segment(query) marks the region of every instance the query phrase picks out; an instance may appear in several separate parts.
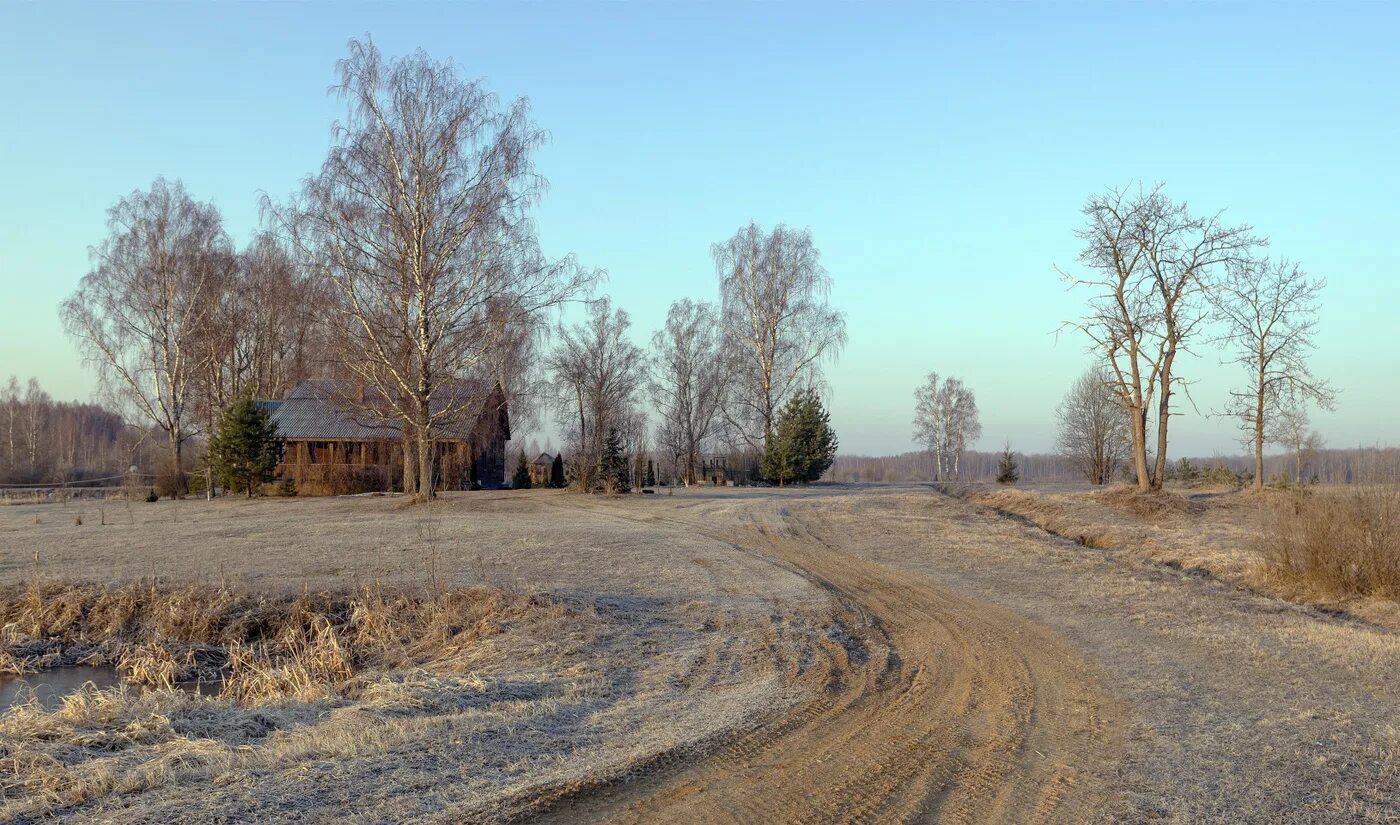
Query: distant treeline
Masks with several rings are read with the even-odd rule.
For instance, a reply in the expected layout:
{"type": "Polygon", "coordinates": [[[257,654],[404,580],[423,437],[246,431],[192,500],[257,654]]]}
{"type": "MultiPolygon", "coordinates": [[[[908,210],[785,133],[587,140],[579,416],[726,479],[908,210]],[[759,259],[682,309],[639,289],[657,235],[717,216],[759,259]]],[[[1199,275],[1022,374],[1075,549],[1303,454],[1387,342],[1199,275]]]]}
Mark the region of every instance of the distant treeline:
{"type": "MultiPolygon", "coordinates": [[[[1359,447],[1344,449],[1325,448],[1306,452],[1301,458],[1293,453],[1268,455],[1264,463],[1266,480],[1294,480],[1301,473],[1302,480],[1326,483],[1345,483],[1374,480],[1400,480],[1400,447],[1359,447]]],[[[909,452],[892,456],[838,455],[824,479],[839,482],[927,482],[933,479],[934,458],[927,452],[909,452]]],[[[1015,457],[1022,482],[1071,482],[1084,480],[1070,460],[1063,456],[1043,453],[1027,454],[1017,453],[1015,457]]],[[[1252,477],[1253,457],[1245,455],[1234,456],[1188,457],[1169,462],[1169,476],[1190,478],[1204,476],[1222,467],[1242,479],[1252,477]]],[[[969,451],[963,455],[959,478],[965,481],[993,481],[996,477],[1001,453],[969,451]]]]}
{"type": "Polygon", "coordinates": [[[123,474],[132,464],[148,467],[146,433],[127,425],[119,414],[98,404],[56,401],[33,378],[24,386],[14,376],[0,390],[0,484],[58,484],[123,474]]]}

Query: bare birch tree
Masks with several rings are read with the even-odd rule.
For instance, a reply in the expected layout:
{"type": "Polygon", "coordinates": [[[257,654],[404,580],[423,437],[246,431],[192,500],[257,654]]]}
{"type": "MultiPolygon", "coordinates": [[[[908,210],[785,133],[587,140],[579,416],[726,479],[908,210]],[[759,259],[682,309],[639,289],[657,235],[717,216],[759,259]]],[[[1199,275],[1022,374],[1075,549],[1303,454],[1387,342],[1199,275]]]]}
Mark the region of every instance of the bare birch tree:
{"type": "Polygon", "coordinates": [[[19,454],[17,447],[21,416],[23,409],[19,382],[17,376],[12,375],[4,389],[0,391],[0,428],[3,428],[3,435],[5,450],[5,470],[12,472],[17,467],[19,454]]]}
{"type": "Polygon", "coordinates": [[[727,385],[728,371],[723,355],[719,314],[712,304],[685,299],[671,304],[664,329],[657,332],[652,339],[649,388],[659,416],[657,439],[675,463],[679,482],[688,486],[696,483],[698,466],[705,447],[716,433],[721,405],[727,385]]]}
{"type": "Polygon", "coordinates": [[[593,279],[569,258],[549,262],[541,253],[529,211],[545,189],[545,181],[535,173],[533,155],[546,136],[529,118],[528,102],[521,98],[505,108],[478,82],[461,80],[453,64],[435,61],[422,52],[386,61],[371,41],[350,41],[350,56],[339,62],[337,91],[349,108],[322,171],[304,186],[296,235],[329,284],[331,322],[345,369],[367,387],[372,403],[365,407],[405,434],[406,463],[417,466],[416,494],[421,498],[433,495],[433,439],[449,423],[473,420],[525,339],[545,329],[543,312],[577,296],[593,279]]]}
{"type": "Polygon", "coordinates": [[[810,232],[779,225],[767,233],[752,222],[727,241],[711,247],[720,284],[722,321],[725,340],[730,349],[731,384],[722,409],[726,423],[739,442],[761,453],[772,433],[777,412],[794,391],[821,383],[821,364],[837,355],[846,342],[845,316],[827,303],[832,280],[822,266],[810,232]]]}
{"type": "Polygon", "coordinates": [[[968,444],[981,436],[982,429],[974,392],[959,379],[951,377],[942,381],[936,372],[929,372],[925,383],[915,391],[916,411],[914,421],[914,440],[923,444],[934,460],[934,480],[950,480],[958,478],[961,470],[961,458],[968,444]]]}
{"type": "Polygon", "coordinates": [[[183,446],[197,430],[193,414],[194,390],[207,351],[198,345],[217,302],[210,298],[221,290],[232,248],[223,230],[220,215],[213,205],[194,202],[179,182],[171,183],[160,177],[147,192],[136,191],[108,210],[109,237],[91,252],[95,268],[83,278],[77,291],[62,304],[60,311],[66,330],[97,369],[105,388],[123,406],[134,409],[166,435],[178,493],[183,491],[183,446]]]}
{"type": "Polygon", "coordinates": [[[1320,434],[1312,428],[1305,406],[1296,399],[1290,399],[1270,418],[1267,440],[1288,450],[1294,461],[1293,481],[1300,484],[1304,481],[1305,467],[1314,460],[1325,445],[1320,434]]]}
{"type": "Polygon", "coordinates": [[[1088,224],[1076,234],[1086,243],[1078,259],[1091,275],[1060,274],[1073,286],[1086,286],[1092,290],[1088,313],[1080,320],[1065,323],[1085,333],[1113,376],[1115,389],[1130,414],[1133,465],[1139,490],[1159,489],[1165,478],[1168,431],[1174,388],[1185,385],[1174,364],[1211,317],[1206,295],[1223,269],[1247,258],[1252,248],[1263,243],[1247,226],[1226,226],[1219,215],[1195,218],[1185,205],[1170,201],[1159,186],[1133,195],[1116,189],[1090,199],[1083,210],[1088,224]],[[1155,462],[1149,467],[1148,413],[1155,412],[1155,462]]]}
{"type": "Polygon", "coordinates": [[[1129,416],[1116,389],[1116,378],[1103,367],[1088,370],[1072,386],[1057,409],[1058,431],[1056,447],[1092,485],[1106,484],[1129,454],[1132,442],[1129,416]]]}
{"type": "Polygon", "coordinates": [[[1275,419],[1285,409],[1298,408],[1309,401],[1324,409],[1332,409],[1336,394],[1327,382],[1313,375],[1307,363],[1317,325],[1317,298],[1326,281],[1310,278],[1295,262],[1262,260],[1245,260],[1231,267],[1212,294],[1216,315],[1225,324],[1220,340],[1232,348],[1235,362],[1244,367],[1249,381],[1244,389],[1232,390],[1229,412],[1238,418],[1255,461],[1254,488],[1262,491],[1264,483],[1264,448],[1275,419]]]}
{"type": "Polygon", "coordinates": [[[645,360],[642,352],[628,337],[630,319],[626,312],[612,307],[610,300],[604,298],[591,302],[586,321],[558,329],[558,344],[547,358],[546,366],[554,380],[556,417],[564,433],[574,476],[583,489],[591,491],[601,483],[599,472],[608,430],[625,430],[633,413],[635,398],[645,379],[645,360]]]}

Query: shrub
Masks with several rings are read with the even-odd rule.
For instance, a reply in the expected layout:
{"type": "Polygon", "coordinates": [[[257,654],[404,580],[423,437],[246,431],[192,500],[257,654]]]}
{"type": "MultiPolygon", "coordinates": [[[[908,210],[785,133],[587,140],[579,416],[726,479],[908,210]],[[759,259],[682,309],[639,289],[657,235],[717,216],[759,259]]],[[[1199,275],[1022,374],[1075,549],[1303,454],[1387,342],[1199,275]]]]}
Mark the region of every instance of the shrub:
{"type": "Polygon", "coordinates": [[[1271,574],[1314,590],[1333,595],[1363,595],[1400,599],[1400,486],[1375,484],[1335,489],[1290,491],[1271,503],[1264,516],[1258,548],[1271,574]]]}

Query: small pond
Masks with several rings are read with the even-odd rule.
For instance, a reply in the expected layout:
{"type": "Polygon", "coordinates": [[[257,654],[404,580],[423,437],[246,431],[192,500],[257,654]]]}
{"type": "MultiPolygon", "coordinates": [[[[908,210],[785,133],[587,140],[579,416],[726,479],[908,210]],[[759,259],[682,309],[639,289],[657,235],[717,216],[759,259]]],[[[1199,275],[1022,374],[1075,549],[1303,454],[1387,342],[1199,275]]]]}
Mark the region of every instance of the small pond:
{"type": "MultiPolygon", "coordinates": [[[[0,713],[4,713],[25,699],[31,690],[41,706],[50,711],[61,705],[64,698],[80,689],[84,684],[91,682],[98,688],[106,689],[120,686],[124,680],[116,669],[110,666],[74,665],[24,675],[0,674],[0,713]]],[[[191,682],[176,684],[177,689],[207,695],[216,695],[222,686],[217,682],[191,682]]]]}

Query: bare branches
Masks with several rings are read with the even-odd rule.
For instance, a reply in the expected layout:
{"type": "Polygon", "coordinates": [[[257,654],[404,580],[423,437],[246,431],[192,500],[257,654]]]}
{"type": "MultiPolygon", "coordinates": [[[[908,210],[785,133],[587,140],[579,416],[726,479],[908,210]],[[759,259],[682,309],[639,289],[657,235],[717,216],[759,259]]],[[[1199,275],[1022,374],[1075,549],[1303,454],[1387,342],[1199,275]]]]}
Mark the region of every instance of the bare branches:
{"type": "Polygon", "coordinates": [[[109,237],[91,252],[95,267],[59,310],[68,332],[98,370],[105,389],[125,407],[136,411],[167,434],[175,473],[179,476],[182,446],[194,431],[193,416],[194,385],[210,354],[200,343],[231,272],[232,252],[216,208],[192,200],[181,184],[158,178],[149,191],[135,191],[108,211],[109,237]]]}
{"type": "Polygon", "coordinates": [[[506,108],[477,82],[461,80],[452,64],[436,62],[422,52],[386,62],[368,39],[350,42],[350,56],[338,63],[336,92],[347,104],[348,114],[320,174],[306,182],[293,234],[329,283],[328,318],[347,370],[369,387],[379,409],[417,443],[420,494],[430,495],[433,477],[429,445],[439,427],[475,417],[494,384],[525,371],[521,358],[532,354],[547,325],[543,312],[581,295],[597,277],[568,258],[551,262],[541,254],[529,212],[546,186],[534,170],[533,155],[546,135],[529,120],[528,103],[521,98],[506,108]],[[474,379],[484,392],[461,393],[462,379],[474,379]]]}
{"type": "Polygon", "coordinates": [[[1092,485],[1106,484],[1129,455],[1132,442],[1129,413],[1124,407],[1117,389],[1117,378],[1101,365],[1083,374],[1067,392],[1057,410],[1058,427],[1057,448],[1092,485]]]}
{"type": "Polygon", "coordinates": [[[961,458],[968,444],[981,436],[982,429],[974,393],[958,378],[940,379],[937,373],[929,372],[925,383],[915,391],[916,411],[914,421],[914,439],[923,444],[934,457],[935,467],[932,475],[935,480],[949,480],[958,478],[961,471],[961,458]]]}
{"type": "Polygon", "coordinates": [[[1134,469],[1140,489],[1159,488],[1165,476],[1167,435],[1173,389],[1183,382],[1174,372],[1176,355],[1186,350],[1211,315],[1206,297],[1221,272],[1247,259],[1252,249],[1264,243],[1248,226],[1226,226],[1218,214],[1203,218],[1193,216],[1185,205],[1170,201],[1159,186],[1133,195],[1116,189],[1090,199],[1083,210],[1087,225],[1077,233],[1085,245],[1078,259],[1085,272],[1079,275],[1061,274],[1071,285],[1090,288],[1089,312],[1080,320],[1065,324],[1084,332],[1111,375],[1114,388],[1131,418],[1134,469]],[[1148,467],[1147,418],[1155,400],[1157,417],[1155,466],[1148,467]]]}
{"type": "Polygon", "coordinates": [[[665,327],[653,336],[648,388],[660,416],[657,437],[660,444],[668,450],[677,470],[680,482],[689,485],[695,483],[702,452],[717,431],[720,409],[728,387],[729,365],[723,355],[719,312],[712,304],[685,299],[671,304],[665,327]]]}
{"type": "MultiPolygon", "coordinates": [[[[1255,487],[1263,489],[1263,445],[1270,440],[1276,418],[1285,417],[1291,422],[1301,415],[1306,428],[1306,416],[1301,409],[1309,402],[1330,410],[1337,394],[1327,382],[1313,375],[1307,363],[1317,325],[1317,298],[1326,281],[1310,278],[1295,262],[1261,259],[1234,262],[1211,295],[1214,315],[1225,327],[1217,340],[1231,348],[1234,361],[1245,368],[1248,379],[1245,389],[1232,391],[1230,413],[1238,417],[1255,457],[1255,487]]],[[[1300,427],[1289,425],[1285,443],[1302,453],[1300,427]]]]}
{"type": "Polygon", "coordinates": [[[591,490],[599,480],[599,467],[603,463],[605,440],[610,429],[631,436],[628,443],[636,443],[639,419],[634,408],[637,393],[645,378],[645,362],[642,351],[626,337],[631,320],[625,311],[613,308],[607,297],[590,303],[588,318],[584,322],[558,330],[558,344],[547,360],[547,368],[554,377],[557,418],[573,448],[574,476],[585,490],[591,490]]]}
{"type": "Polygon", "coordinates": [[[845,316],[827,303],[831,280],[821,263],[810,233],[779,225],[769,234],[752,222],[724,243],[713,245],[712,252],[720,283],[722,322],[730,351],[733,384],[723,408],[725,420],[738,440],[755,450],[762,450],[773,429],[777,410],[793,391],[821,383],[821,363],[837,355],[846,342],[845,316]]]}

